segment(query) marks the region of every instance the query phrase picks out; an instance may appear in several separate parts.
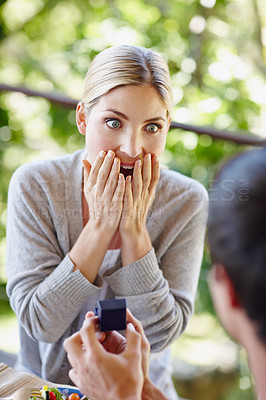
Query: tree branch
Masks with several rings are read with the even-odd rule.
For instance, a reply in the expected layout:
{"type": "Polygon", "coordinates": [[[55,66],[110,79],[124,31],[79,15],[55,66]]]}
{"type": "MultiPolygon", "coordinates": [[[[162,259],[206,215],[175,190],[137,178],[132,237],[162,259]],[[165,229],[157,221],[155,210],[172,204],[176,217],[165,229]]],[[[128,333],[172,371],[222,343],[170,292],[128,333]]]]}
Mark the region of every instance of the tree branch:
{"type": "MultiPolygon", "coordinates": [[[[200,135],[204,134],[208,135],[214,139],[218,139],[222,140],[235,142],[236,144],[247,145],[262,146],[266,146],[266,138],[262,139],[258,136],[245,132],[233,132],[222,130],[216,129],[212,127],[204,126],[197,126],[188,124],[184,124],[173,121],[172,120],[170,129],[177,129],[194,132],[200,135]]],[[[0,91],[15,92],[20,92],[26,95],[30,96],[41,97],[51,102],[59,105],[63,107],[72,109],[76,107],[79,101],[71,98],[61,94],[56,93],[42,92],[19,86],[13,86],[2,84],[0,84],[0,91]]]]}

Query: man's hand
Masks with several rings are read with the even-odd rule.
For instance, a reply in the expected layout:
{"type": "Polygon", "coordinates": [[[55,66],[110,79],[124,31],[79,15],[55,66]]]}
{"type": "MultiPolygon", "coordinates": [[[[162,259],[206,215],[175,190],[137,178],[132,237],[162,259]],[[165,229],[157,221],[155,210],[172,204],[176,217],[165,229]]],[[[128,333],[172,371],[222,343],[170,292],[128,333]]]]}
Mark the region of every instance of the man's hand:
{"type": "MultiPolygon", "coordinates": [[[[142,364],[142,368],[144,379],[148,376],[149,366],[150,345],[148,340],[144,332],[141,322],[135,318],[132,314],[128,308],[126,314],[127,324],[132,323],[135,329],[139,334],[141,338],[141,346],[142,364]]],[[[116,354],[119,354],[125,350],[127,342],[126,338],[116,331],[105,332],[101,332],[97,331],[96,334],[103,347],[109,352],[116,354]]],[[[85,318],[90,318],[94,316],[94,312],[88,312],[85,318]]]]}
{"type": "Polygon", "coordinates": [[[131,322],[127,324],[126,333],[126,339],[121,339],[118,335],[107,334],[104,341],[100,343],[96,335],[96,331],[97,317],[90,317],[85,320],[82,329],[64,341],[64,347],[68,354],[68,358],[72,368],[69,373],[71,380],[78,386],[82,393],[91,398],[97,400],[111,400],[115,399],[126,400],[140,400],[141,396],[144,379],[142,367],[142,344],[141,335],[135,328],[131,322]],[[112,353],[114,349],[118,350],[119,347],[120,354],[112,353]]]}

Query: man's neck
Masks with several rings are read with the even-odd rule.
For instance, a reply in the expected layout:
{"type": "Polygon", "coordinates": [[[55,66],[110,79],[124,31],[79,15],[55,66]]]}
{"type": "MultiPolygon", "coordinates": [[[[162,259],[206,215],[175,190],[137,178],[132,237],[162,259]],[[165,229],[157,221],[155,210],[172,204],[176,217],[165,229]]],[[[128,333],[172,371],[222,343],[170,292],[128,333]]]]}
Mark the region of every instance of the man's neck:
{"type": "Polygon", "coordinates": [[[247,351],[249,364],[255,383],[256,391],[259,397],[259,400],[266,400],[266,381],[265,377],[266,365],[266,345],[262,342],[254,335],[245,346],[247,351]]]}

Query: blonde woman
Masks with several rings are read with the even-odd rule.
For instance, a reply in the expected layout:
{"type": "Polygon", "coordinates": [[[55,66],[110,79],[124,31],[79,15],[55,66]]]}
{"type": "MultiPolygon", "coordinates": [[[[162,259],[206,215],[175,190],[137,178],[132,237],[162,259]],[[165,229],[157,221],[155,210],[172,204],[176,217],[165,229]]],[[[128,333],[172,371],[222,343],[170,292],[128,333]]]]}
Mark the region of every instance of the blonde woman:
{"type": "Polygon", "coordinates": [[[200,184],[174,171],[160,169],[159,159],[164,149],[171,118],[172,92],[168,68],[162,57],[154,51],[134,46],[123,45],[106,49],[93,60],[87,73],[82,101],[77,106],[76,118],[79,132],[85,136],[86,148],[60,158],[32,163],[21,167],[14,174],[10,184],[9,195],[7,235],[7,261],[8,281],[7,290],[12,306],[18,317],[21,347],[16,368],[32,372],[46,379],[61,383],[70,383],[68,376],[70,367],[62,344],[65,339],[80,328],[88,310],[93,310],[98,299],[126,297],[128,308],[142,323],[151,346],[150,377],[170,398],[177,399],[171,380],[169,345],[182,334],[192,313],[202,257],[207,207],[207,193],[200,184]]]}

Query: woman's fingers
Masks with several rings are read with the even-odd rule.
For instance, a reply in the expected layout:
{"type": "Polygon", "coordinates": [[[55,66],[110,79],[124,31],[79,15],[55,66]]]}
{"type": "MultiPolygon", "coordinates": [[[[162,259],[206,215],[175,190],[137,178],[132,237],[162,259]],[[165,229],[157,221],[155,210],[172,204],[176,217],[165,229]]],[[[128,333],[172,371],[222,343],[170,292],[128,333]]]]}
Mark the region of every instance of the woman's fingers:
{"type": "Polygon", "coordinates": [[[103,163],[106,156],[106,152],[102,150],[97,156],[91,167],[89,184],[89,188],[93,187],[96,184],[98,176],[99,171],[103,163]]]}
{"type": "Polygon", "coordinates": [[[160,173],[159,172],[159,168],[158,155],[154,155],[153,158],[150,153],[149,153],[144,156],[142,168],[141,167],[141,162],[139,159],[135,164],[133,175],[133,196],[134,202],[138,201],[141,197],[144,201],[148,195],[154,190],[158,181],[160,173]]]}
{"type": "Polygon", "coordinates": [[[153,192],[158,182],[160,175],[160,170],[159,159],[158,154],[154,154],[152,157],[151,154],[146,154],[144,158],[142,174],[143,182],[143,192],[147,190],[149,194],[153,192]]]}
{"type": "Polygon", "coordinates": [[[110,173],[107,180],[104,190],[104,193],[109,197],[107,198],[112,198],[118,183],[118,180],[120,168],[120,159],[116,157],[115,157],[113,161],[113,163],[111,167],[110,173]]]}
{"type": "Polygon", "coordinates": [[[145,191],[149,190],[149,188],[151,180],[151,154],[146,154],[143,161],[142,175],[143,183],[143,191],[145,191]]]}
{"type": "Polygon", "coordinates": [[[97,187],[97,192],[99,196],[101,196],[105,189],[110,172],[114,161],[115,153],[111,150],[109,150],[98,172],[97,181],[98,189],[97,187]]]}
{"type": "Polygon", "coordinates": [[[94,188],[96,188],[96,193],[99,198],[103,193],[107,196],[107,200],[111,199],[114,193],[117,185],[119,170],[120,172],[120,162],[119,158],[115,157],[115,153],[110,149],[107,154],[103,151],[100,152],[91,166],[87,160],[82,160],[84,168],[84,185],[86,185],[86,191],[90,191],[94,188]]]}
{"type": "Polygon", "coordinates": [[[123,206],[124,216],[128,217],[133,208],[133,198],[132,191],[131,176],[127,176],[126,180],[125,181],[125,192],[123,206]]]}
{"type": "Polygon", "coordinates": [[[159,158],[158,154],[154,154],[151,160],[151,167],[152,173],[150,182],[149,191],[151,193],[154,191],[159,179],[160,175],[160,167],[159,158]]]}
{"type": "Polygon", "coordinates": [[[118,227],[121,216],[123,206],[124,190],[124,177],[120,173],[120,159],[116,157],[114,151],[109,150],[107,154],[103,151],[100,152],[93,163],[90,172],[86,161],[83,161],[84,169],[84,192],[88,206],[89,212],[89,219],[93,224],[95,221],[97,226],[105,226],[109,234],[115,231],[118,227]]]}
{"type": "Polygon", "coordinates": [[[83,161],[82,159],[82,163],[84,168],[84,184],[86,183],[90,174],[91,168],[91,164],[87,161],[89,160],[84,159],[83,161]]]}
{"type": "Polygon", "coordinates": [[[139,201],[138,200],[141,196],[143,184],[142,183],[142,172],[141,168],[142,164],[141,160],[137,160],[135,163],[134,167],[133,176],[132,190],[133,192],[133,201],[135,202],[139,201]]]}
{"type": "Polygon", "coordinates": [[[133,178],[129,176],[125,179],[120,172],[120,160],[115,155],[114,151],[110,150],[108,152],[100,151],[91,167],[87,160],[83,160],[84,170],[84,190],[89,207],[91,215],[104,215],[111,216],[113,222],[118,223],[122,213],[123,222],[122,229],[136,229],[135,225],[129,225],[131,220],[135,220],[139,226],[145,222],[147,214],[153,200],[156,186],[160,175],[158,156],[147,153],[143,160],[137,160],[134,167],[133,178]]]}
{"type": "MultiPolygon", "coordinates": [[[[118,178],[117,187],[116,185],[115,191],[113,196],[113,200],[114,204],[121,205],[122,207],[122,202],[124,197],[125,189],[125,179],[123,174],[121,173],[119,173],[118,178]]],[[[121,208],[119,207],[118,207],[119,209],[121,208]]]]}
{"type": "MultiPolygon", "coordinates": [[[[137,220],[138,224],[145,223],[148,211],[154,198],[155,188],[158,182],[160,174],[159,160],[158,155],[151,156],[151,154],[147,153],[142,162],[138,159],[135,163],[133,174],[133,180],[131,184],[129,175],[126,180],[125,192],[123,210],[123,217],[124,221],[137,220]]],[[[130,228],[128,225],[127,223],[127,228],[130,228]]],[[[126,225],[122,226],[126,228],[126,225]]],[[[132,223],[131,228],[133,228],[132,223]]]]}

